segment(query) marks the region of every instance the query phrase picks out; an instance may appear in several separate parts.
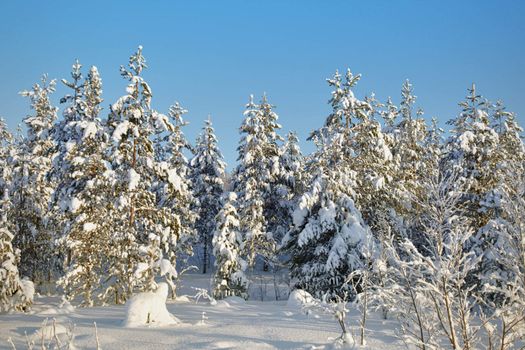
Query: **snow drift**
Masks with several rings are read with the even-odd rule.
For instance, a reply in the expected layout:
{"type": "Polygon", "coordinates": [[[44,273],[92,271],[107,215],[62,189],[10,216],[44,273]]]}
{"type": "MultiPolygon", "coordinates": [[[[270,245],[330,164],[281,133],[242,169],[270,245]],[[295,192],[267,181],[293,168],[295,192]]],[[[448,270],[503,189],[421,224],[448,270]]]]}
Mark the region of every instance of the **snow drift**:
{"type": "Polygon", "coordinates": [[[154,327],[173,325],[181,322],[169,312],[166,307],[166,302],[168,294],[168,284],[163,282],[159,284],[157,290],[153,292],[146,292],[140,293],[131,298],[127,303],[127,307],[126,318],[123,323],[123,327],[139,327],[143,326],[154,327]]]}
{"type": "Polygon", "coordinates": [[[306,291],[298,289],[296,289],[290,293],[287,303],[288,307],[300,309],[304,307],[305,306],[311,305],[314,301],[314,299],[311,294],[306,291]]]}

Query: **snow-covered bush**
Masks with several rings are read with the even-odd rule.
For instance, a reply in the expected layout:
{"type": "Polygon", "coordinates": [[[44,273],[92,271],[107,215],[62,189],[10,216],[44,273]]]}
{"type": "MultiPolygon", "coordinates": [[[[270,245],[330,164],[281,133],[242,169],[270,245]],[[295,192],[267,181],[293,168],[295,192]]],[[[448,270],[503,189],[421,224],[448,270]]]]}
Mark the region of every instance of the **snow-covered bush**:
{"type": "Polygon", "coordinates": [[[147,326],[152,327],[173,325],[181,322],[171,314],[169,312],[166,307],[166,302],[169,290],[168,284],[163,282],[164,283],[159,283],[156,291],[138,293],[127,302],[126,309],[126,318],[123,323],[123,327],[134,327],[147,326]]]}

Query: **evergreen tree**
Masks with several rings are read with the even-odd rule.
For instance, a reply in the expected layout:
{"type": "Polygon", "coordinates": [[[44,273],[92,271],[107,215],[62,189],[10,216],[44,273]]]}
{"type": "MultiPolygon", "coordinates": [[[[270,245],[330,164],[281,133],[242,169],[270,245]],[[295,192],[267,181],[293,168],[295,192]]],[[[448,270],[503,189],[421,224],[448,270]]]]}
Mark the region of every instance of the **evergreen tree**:
{"type": "Polygon", "coordinates": [[[363,268],[367,259],[362,253],[366,244],[372,244],[373,240],[369,228],[364,222],[353,200],[355,184],[354,173],[347,175],[339,170],[326,168],[321,165],[319,171],[309,189],[301,198],[293,217],[294,225],[290,237],[288,248],[291,253],[291,277],[297,279],[296,287],[307,291],[317,297],[326,297],[330,299],[347,296],[352,297],[353,289],[346,279],[350,274],[359,269],[363,268]]]}
{"type": "Polygon", "coordinates": [[[0,202],[0,295],[0,312],[15,310],[27,310],[32,303],[32,292],[27,289],[28,281],[22,281],[20,277],[17,265],[20,258],[20,251],[13,248],[12,243],[13,237],[12,230],[13,226],[8,217],[11,213],[10,203],[7,189],[5,189],[0,202]]]}
{"type": "Polygon", "coordinates": [[[234,192],[230,192],[217,216],[217,226],[212,240],[213,248],[213,252],[216,258],[215,263],[216,269],[213,280],[213,297],[219,299],[231,296],[239,296],[247,299],[247,280],[244,274],[247,264],[241,257],[243,241],[241,233],[239,229],[240,223],[238,215],[235,207],[236,195],[234,192]]]}
{"type": "Polygon", "coordinates": [[[53,273],[56,269],[55,248],[52,233],[47,224],[50,199],[53,189],[47,177],[51,164],[51,154],[53,147],[50,131],[55,120],[57,109],[51,105],[49,95],[55,91],[55,80],[48,82],[45,75],[42,79],[42,85],[36,83],[31,90],[21,92],[22,96],[29,97],[34,115],[30,115],[24,119],[27,129],[28,136],[21,144],[17,145],[17,151],[12,160],[13,178],[12,186],[13,220],[16,224],[14,228],[14,246],[21,251],[21,260],[19,266],[21,274],[40,284],[51,279],[53,273]]]}
{"type": "Polygon", "coordinates": [[[296,133],[291,132],[287,135],[287,139],[281,149],[280,156],[280,178],[281,182],[277,190],[281,192],[279,204],[281,208],[280,217],[280,232],[276,232],[277,240],[281,245],[288,239],[287,234],[292,226],[292,215],[295,208],[300,197],[305,191],[306,182],[304,170],[305,161],[298,144],[298,139],[296,133]]]}
{"type": "Polygon", "coordinates": [[[101,81],[96,67],[92,67],[83,85],[83,99],[76,104],[84,106],[77,110],[78,115],[65,126],[74,131],[74,135],[69,142],[71,146],[64,156],[63,163],[67,164],[68,171],[62,175],[61,191],[58,195],[59,203],[67,203],[67,198],[76,205],[63,206],[64,233],[60,241],[67,252],[64,268],[66,273],[59,281],[69,298],[81,297],[81,305],[91,306],[96,302],[108,302],[115,296],[107,290],[107,270],[110,266],[108,258],[111,254],[110,244],[113,227],[110,219],[112,212],[108,203],[111,199],[111,170],[104,154],[109,141],[104,127],[99,117],[102,89],[101,81]]]}
{"type": "Polygon", "coordinates": [[[247,260],[250,266],[254,266],[258,255],[262,258],[266,267],[274,258],[276,245],[274,234],[278,229],[279,224],[278,201],[280,194],[275,192],[277,188],[276,183],[279,179],[279,148],[277,142],[281,138],[275,133],[280,126],[277,122],[278,116],[272,111],[273,107],[264,96],[260,105],[254,104],[252,95],[244,113],[245,118],[240,129],[242,136],[238,149],[240,162],[234,173],[233,187],[238,196],[239,212],[241,219],[240,226],[244,236],[247,260]]]}
{"type": "Polygon", "coordinates": [[[189,162],[184,152],[193,150],[186,138],[183,132],[183,128],[189,124],[182,117],[187,112],[178,102],[169,108],[169,113],[172,123],[166,122],[170,125],[163,149],[165,160],[160,164],[161,172],[161,188],[159,198],[159,206],[168,209],[173,217],[175,230],[171,234],[169,249],[166,245],[165,252],[169,251],[168,256],[174,266],[176,262],[175,257],[185,259],[193,254],[193,245],[195,241],[195,234],[194,225],[196,218],[196,214],[191,210],[195,203],[195,199],[191,187],[189,162]]]}
{"type": "Polygon", "coordinates": [[[191,176],[193,192],[197,202],[197,206],[198,218],[195,223],[195,228],[199,236],[203,251],[203,273],[206,273],[209,262],[209,253],[214,230],[215,230],[215,218],[222,206],[221,198],[224,191],[225,162],[219,149],[210,118],[208,118],[202,132],[197,141],[195,155],[191,161],[191,176]]]}
{"type": "Polygon", "coordinates": [[[154,278],[159,269],[159,262],[162,257],[161,243],[169,241],[179,232],[180,227],[168,208],[158,208],[153,182],[162,176],[155,160],[152,138],[155,132],[155,120],[158,115],[150,106],[152,95],[151,89],[141,74],[147,63],[142,53],[142,47],[139,47],[136,53],[129,58],[129,70],[121,66],[121,75],[128,81],[127,94],[118,99],[111,107],[111,113],[108,120],[108,126],[114,142],[109,155],[112,162],[113,177],[112,204],[115,208],[111,217],[114,230],[111,240],[110,273],[108,280],[112,280],[116,303],[126,299],[136,286],[142,290],[150,290],[156,288],[154,278]]]}

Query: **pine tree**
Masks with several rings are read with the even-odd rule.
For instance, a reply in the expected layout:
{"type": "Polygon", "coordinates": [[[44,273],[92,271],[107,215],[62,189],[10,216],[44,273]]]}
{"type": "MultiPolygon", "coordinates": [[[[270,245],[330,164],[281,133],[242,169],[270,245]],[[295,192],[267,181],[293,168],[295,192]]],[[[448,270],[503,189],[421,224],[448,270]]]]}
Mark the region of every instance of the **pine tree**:
{"type": "MultiPolygon", "coordinates": [[[[416,100],[411,83],[407,80],[402,86],[400,107],[396,110],[401,119],[397,124],[393,124],[390,131],[393,140],[392,149],[393,159],[395,163],[395,170],[392,175],[393,179],[390,190],[393,195],[390,202],[400,227],[396,227],[396,235],[407,234],[418,247],[425,243],[419,220],[421,216],[421,204],[426,193],[424,187],[428,176],[432,171],[431,167],[438,165],[430,152],[433,148],[433,144],[425,121],[422,117],[423,113],[421,109],[414,110],[414,105],[416,100]]],[[[383,116],[394,113],[383,112],[383,116]]]]}
{"type": "Polygon", "coordinates": [[[178,232],[179,228],[170,210],[158,207],[153,183],[162,176],[155,160],[152,138],[155,132],[155,120],[158,114],[150,108],[152,94],[151,89],[141,74],[147,63],[142,53],[142,47],[139,47],[136,53],[129,58],[129,70],[121,66],[121,74],[128,82],[127,93],[111,106],[111,113],[108,120],[108,125],[114,144],[110,151],[110,156],[114,173],[113,196],[115,209],[112,216],[114,231],[111,244],[112,248],[109,279],[113,284],[116,303],[125,301],[135,286],[142,290],[150,290],[156,288],[154,278],[159,269],[158,261],[162,258],[161,244],[167,241],[178,232]]]}
{"type": "Polygon", "coordinates": [[[381,124],[372,117],[377,112],[376,103],[373,97],[362,100],[356,98],[353,91],[361,76],[355,75],[348,69],[344,78],[337,71],[332,79],[327,79],[328,83],[333,89],[331,98],[329,102],[332,107],[332,112],[325,121],[325,125],[320,129],[313,132],[310,137],[318,146],[318,154],[313,157],[314,161],[308,166],[314,170],[320,159],[329,167],[336,167],[347,174],[354,171],[356,183],[354,189],[357,195],[353,198],[365,221],[377,238],[387,230],[392,220],[390,211],[393,194],[390,186],[395,170],[391,148],[393,141],[390,135],[383,133],[381,124]]]}
{"type": "Polygon", "coordinates": [[[13,235],[12,230],[13,226],[8,217],[11,213],[10,203],[7,189],[5,189],[0,202],[0,295],[0,312],[15,310],[25,311],[32,305],[32,292],[27,289],[28,281],[21,281],[17,265],[19,263],[20,253],[19,249],[14,249],[12,245],[13,235]]]}
{"type": "Polygon", "coordinates": [[[247,264],[241,257],[243,241],[241,233],[239,229],[240,223],[238,215],[235,207],[236,195],[234,192],[230,192],[224,201],[224,205],[219,212],[217,216],[217,226],[213,236],[213,252],[216,258],[215,263],[216,269],[213,280],[213,297],[219,299],[231,296],[239,296],[247,299],[247,280],[244,274],[247,264]]]}
{"type": "Polygon", "coordinates": [[[13,136],[9,131],[5,122],[3,118],[0,117],[0,170],[1,168],[0,177],[0,193],[4,193],[6,189],[8,189],[10,185],[12,175],[11,172],[10,158],[13,151],[13,136]]]}
{"type": "Polygon", "coordinates": [[[278,180],[279,172],[279,148],[277,142],[281,138],[275,133],[280,126],[277,122],[278,116],[272,111],[273,107],[264,96],[260,105],[254,104],[252,95],[244,113],[245,118],[240,129],[242,136],[238,149],[240,162],[234,173],[233,187],[238,196],[239,212],[241,219],[241,230],[244,236],[247,260],[250,266],[254,266],[257,256],[262,258],[266,267],[274,258],[276,244],[273,231],[278,230],[279,225],[276,199],[280,198],[275,185],[278,180]]]}
{"type": "Polygon", "coordinates": [[[210,117],[208,118],[202,132],[197,141],[195,155],[190,162],[191,168],[191,176],[193,192],[198,204],[196,208],[198,212],[198,218],[195,223],[195,228],[199,236],[203,251],[203,273],[206,273],[209,262],[209,253],[214,230],[215,230],[215,218],[222,206],[221,198],[224,191],[225,162],[223,161],[223,157],[217,145],[217,139],[214,133],[210,117]]]}
{"type": "Polygon", "coordinates": [[[182,117],[187,112],[178,102],[169,108],[169,115],[172,121],[170,125],[170,129],[165,139],[165,144],[163,148],[163,152],[165,156],[165,161],[160,164],[161,171],[161,180],[162,186],[159,197],[159,206],[169,210],[174,220],[174,226],[175,230],[171,232],[170,244],[170,248],[166,247],[165,251],[169,250],[169,258],[175,267],[177,257],[184,260],[193,254],[193,245],[195,241],[195,234],[194,225],[196,218],[196,214],[191,210],[195,203],[195,199],[191,187],[189,162],[184,153],[185,152],[194,150],[187,140],[183,132],[183,128],[189,124],[182,117]]]}
{"type": "Polygon", "coordinates": [[[306,184],[304,168],[305,164],[305,160],[300,150],[296,133],[290,132],[287,136],[287,140],[281,148],[280,157],[280,181],[277,191],[281,191],[279,206],[281,207],[280,218],[280,232],[276,232],[276,238],[282,248],[284,242],[288,239],[287,235],[293,223],[292,216],[300,196],[304,193],[306,184]]]}
{"type": "Polygon", "coordinates": [[[48,82],[45,75],[42,79],[42,85],[36,83],[31,90],[21,92],[22,95],[30,99],[34,115],[27,116],[24,120],[28,130],[28,137],[17,146],[17,151],[13,158],[13,180],[12,184],[13,220],[16,224],[14,231],[15,237],[13,245],[22,252],[19,267],[21,274],[40,284],[51,279],[53,273],[56,269],[56,260],[54,242],[52,233],[47,225],[50,199],[53,190],[47,176],[51,166],[51,153],[54,146],[50,136],[50,130],[56,118],[57,109],[51,105],[49,96],[55,89],[55,80],[48,82]]]}
{"type": "Polygon", "coordinates": [[[69,298],[73,299],[79,296],[83,306],[91,306],[96,302],[107,302],[113,295],[107,297],[108,291],[106,281],[109,262],[107,258],[111,253],[110,245],[113,226],[109,219],[112,213],[108,203],[111,199],[111,184],[110,179],[111,171],[105,158],[105,152],[108,142],[106,131],[99,117],[102,89],[101,81],[96,67],[91,67],[87,79],[83,82],[82,99],[76,103],[84,107],[75,111],[76,116],[65,126],[75,131],[69,142],[70,146],[62,162],[67,165],[67,172],[62,175],[61,192],[57,197],[60,203],[74,202],[77,204],[62,206],[63,214],[64,230],[61,242],[67,252],[64,275],[59,281],[69,298]]]}

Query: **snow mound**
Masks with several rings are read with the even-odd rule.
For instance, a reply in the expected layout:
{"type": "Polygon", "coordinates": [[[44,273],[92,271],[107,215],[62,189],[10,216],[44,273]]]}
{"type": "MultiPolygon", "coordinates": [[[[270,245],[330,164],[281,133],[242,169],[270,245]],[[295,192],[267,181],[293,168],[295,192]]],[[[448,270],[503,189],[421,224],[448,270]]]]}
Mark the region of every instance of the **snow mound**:
{"type": "Polygon", "coordinates": [[[243,298],[236,296],[231,296],[221,300],[225,302],[225,304],[232,305],[237,305],[246,304],[245,298],[244,300],[243,298]]]}
{"type": "Polygon", "coordinates": [[[61,303],[57,306],[52,306],[52,305],[46,308],[45,308],[41,311],[37,312],[38,315],[53,315],[64,314],[68,314],[74,311],[75,309],[70,303],[70,302],[64,299],[63,299],[61,303]]]}
{"type": "Polygon", "coordinates": [[[311,294],[306,291],[298,289],[295,290],[291,292],[287,302],[287,306],[293,308],[302,308],[305,306],[311,305],[314,301],[314,299],[311,294]]]}
{"type": "Polygon", "coordinates": [[[210,303],[210,305],[212,305],[216,307],[223,308],[229,308],[231,306],[227,301],[223,300],[219,300],[214,303],[210,303]]]}
{"type": "Polygon", "coordinates": [[[131,298],[127,303],[127,311],[126,318],[123,323],[123,327],[129,328],[142,326],[155,327],[172,325],[180,323],[180,322],[177,318],[170,314],[166,307],[166,301],[169,289],[167,283],[160,283],[156,291],[152,292],[146,292],[140,293],[131,298]]]}
{"type": "Polygon", "coordinates": [[[184,303],[188,303],[192,302],[190,298],[186,295],[179,295],[181,296],[176,296],[176,297],[175,301],[178,302],[184,303]]]}
{"type": "Polygon", "coordinates": [[[263,350],[272,349],[277,349],[277,348],[267,343],[248,340],[249,341],[241,341],[237,342],[233,341],[219,341],[212,343],[210,348],[215,349],[259,349],[263,350]]]}

